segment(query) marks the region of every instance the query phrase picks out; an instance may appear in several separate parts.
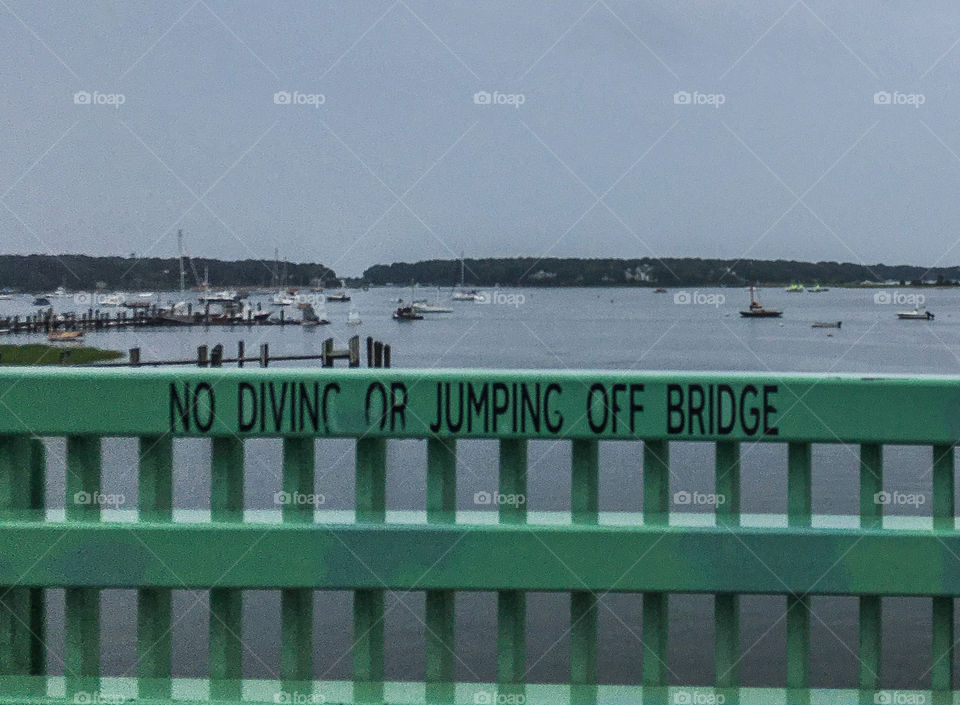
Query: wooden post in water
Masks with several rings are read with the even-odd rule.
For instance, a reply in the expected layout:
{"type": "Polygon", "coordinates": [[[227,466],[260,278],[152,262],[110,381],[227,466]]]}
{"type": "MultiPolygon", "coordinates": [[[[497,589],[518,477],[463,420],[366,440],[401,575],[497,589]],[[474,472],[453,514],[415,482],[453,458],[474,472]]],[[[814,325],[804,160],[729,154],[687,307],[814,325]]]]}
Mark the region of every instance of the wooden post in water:
{"type": "Polygon", "coordinates": [[[391,368],[391,348],[389,344],[383,344],[383,367],[387,368],[391,368]]]}
{"type": "Polygon", "coordinates": [[[211,367],[221,367],[223,358],[223,344],[218,344],[214,346],[211,352],[211,367]]]}
{"type": "Polygon", "coordinates": [[[360,366],[359,336],[355,335],[350,338],[348,342],[349,356],[349,367],[353,368],[360,366]]]}
{"type": "Polygon", "coordinates": [[[244,364],[245,348],[244,341],[238,341],[238,351],[237,355],[238,361],[238,367],[242,368],[244,364]]]}
{"type": "Polygon", "coordinates": [[[138,366],[140,363],[140,347],[135,347],[130,349],[129,350],[129,362],[131,366],[138,366]]]}
{"type": "Polygon", "coordinates": [[[383,344],[379,341],[375,341],[373,345],[374,355],[374,362],[373,367],[377,368],[381,368],[383,365],[383,344]]]}
{"type": "Polygon", "coordinates": [[[265,368],[268,366],[269,360],[269,348],[268,343],[262,343],[260,347],[260,367],[265,368]]]}
{"type": "Polygon", "coordinates": [[[333,354],[334,348],[334,342],[333,338],[328,338],[323,341],[322,356],[322,367],[334,367],[334,362],[333,354]]]}
{"type": "Polygon", "coordinates": [[[367,366],[368,368],[373,366],[373,339],[369,335],[366,339],[366,352],[367,366]]]}
{"type": "Polygon", "coordinates": [[[198,347],[197,351],[198,367],[208,367],[208,349],[206,345],[202,345],[198,347]]]}

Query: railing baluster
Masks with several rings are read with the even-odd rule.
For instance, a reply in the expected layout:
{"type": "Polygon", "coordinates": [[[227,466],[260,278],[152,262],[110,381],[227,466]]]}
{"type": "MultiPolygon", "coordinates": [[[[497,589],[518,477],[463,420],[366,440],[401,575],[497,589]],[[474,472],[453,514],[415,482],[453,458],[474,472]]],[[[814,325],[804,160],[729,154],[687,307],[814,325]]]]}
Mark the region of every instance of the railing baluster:
{"type": "MultiPolygon", "coordinates": [[[[524,682],[526,671],[525,625],[526,607],[526,594],[519,590],[498,591],[498,638],[497,679],[502,691],[510,697],[524,694],[524,682]]],[[[522,439],[505,439],[500,442],[499,493],[526,497],[527,477],[527,441],[522,439]]],[[[526,524],[526,502],[510,504],[499,503],[499,519],[501,523],[526,524]]]]}
{"type": "MultiPolygon", "coordinates": [[[[172,627],[171,616],[172,591],[167,588],[143,588],[138,591],[138,673],[139,679],[138,696],[142,698],[170,698],[172,685],[171,674],[172,655],[171,636],[172,627]]],[[[173,442],[171,435],[142,437],[139,441],[138,509],[140,522],[172,522],[173,493],[172,488],[172,465],[173,442]]]]}
{"type": "MultiPolygon", "coordinates": [[[[30,656],[29,654],[30,674],[34,676],[44,676],[46,663],[45,627],[45,596],[43,588],[29,588],[30,656]]],[[[29,506],[33,520],[41,522],[45,520],[46,449],[42,440],[38,438],[30,440],[29,471],[29,506]]],[[[39,681],[36,685],[41,691],[45,690],[45,685],[39,681]]]]}
{"type": "MultiPolygon", "coordinates": [[[[65,591],[65,646],[64,669],[67,676],[67,693],[70,697],[82,692],[89,694],[97,692],[100,668],[100,589],[67,587],[65,591]]],[[[101,438],[90,436],[69,436],[66,445],[67,461],[65,514],[68,521],[95,522],[100,521],[101,455],[101,438]]]]}
{"type": "MultiPolygon", "coordinates": [[[[313,590],[308,589],[281,589],[282,636],[281,673],[284,683],[284,690],[301,694],[308,693],[309,683],[313,677],[313,645],[312,641],[313,603],[313,590]]],[[[315,502],[311,501],[314,495],[315,443],[313,438],[291,438],[283,440],[283,490],[286,499],[281,508],[283,523],[312,523],[314,519],[315,502]]]]}
{"type": "MultiPolygon", "coordinates": [[[[570,650],[571,672],[571,700],[575,703],[595,703],[597,698],[597,665],[596,661],[598,628],[597,619],[597,596],[591,591],[574,591],[571,595],[571,637],[570,650]]],[[[572,519],[575,524],[596,524],[598,520],[598,491],[599,487],[598,442],[589,440],[575,440],[572,444],[572,462],[571,501],[572,519]]]]}
{"type": "MultiPolygon", "coordinates": [[[[882,632],[881,624],[882,610],[882,598],[875,595],[865,595],[859,597],[859,687],[863,690],[875,690],[880,688],[880,679],[882,632]]],[[[882,445],[872,444],[861,444],[860,471],[860,523],[862,529],[877,529],[882,527],[882,503],[877,500],[877,494],[883,490],[882,445]]]]}
{"type": "MultiPolygon", "coordinates": [[[[383,702],[384,657],[383,651],[384,637],[384,589],[361,589],[354,591],[354,615],[354,699],[360,702],[383,702]]],[[[386,443],[385,439],[363,438],[356,442],[356,467],[355,506],[356,520],[360,523],[384,523],[386,513],[386,443]]]]}
{"type": "MultiPolygon", "coordinates": [[[[668,662],[668,640],[669,600],[667,592],[646,592],[643,596],[642,616],[643,642],[642,683],[646,687],[661,687],[667,685],[668,662]]],[[[643,485],[644,489],[643,514],[645,524],[664,525],[669,522],[669,445],[667,441],[649,440],[644,442],[643,469],[643,485]]]]}
{"type": "MultiPolygon", "coordinates": [[[[446,590],[427,590],[426,595],[426,634],[425,669],[427,702],[453,702],[455,693],[455,592],[446,590]]],[[[427,467],[427,523],[454,523],[456,508],[456,440],[435,438],[428,440],[427,467]]]]}
{"type": "MultiPolygon", "coordinates": [[[[932,614],[933,624],[932,647],[931,687],[935,691],[948,691],[952,688],[954,665],[954,600],[952,596],[940,596],[932,598],[932,614]]],[[[955,450],[953,445],[933,446],[933,522],[935,530],[954,531],[955,523],[955,485],[954,464],[955,450]]]]}
{"type": "MultiPolygon", "coordinates": [[[[17,686],[15,692],[26,695],[26,689],[21,686],[24,677],[31,673],[31,589],[12,586],[2,590],[2,604],[0,608],[0,678],[17,686]]],[[[27,436],[0,436],[0,512],[5,520],[21,521],[25,519],[32,500],[29,486],[31,470],[30,460],[31,442],[27,436]]]]}
{"type": "MultiPolygon", "coordinates": [[[[739,686],[739,595],[721,592],[715,596],[715,666],[716,684],[718,688],[733,689],[739,686]]],[[[717,497],[724,499],[716,504],[716,521],[719,526],[735,527],[740,525],[740,448],[737,442],[717,442],[715,449],[715,485],[717,497]]]]}
{"type": "MultiPolygon", "coordinates": [[[[809,686],[810,650],[810,603],[808,595],[787,595],[786,609],[787,641],[786,647],[787,687],[791,689],[806,690],[809,686]]],[[[792,527],[810,527],[812,515],[812,448],[810,443],[793,442],[788,444],[788,525],[792,527]]],[[[798,702],[807,702],[809,693],[794,696],[798,702]]]]}
{"type": "MultiPolygon", "coordinates": [[[[242,591],[238,589],[211,588],[209,592],[209,636],[211,691],[211,699],[241,699],[242,690],[242,591]]],[[[244,502],[244,449],[242,440],[234,437],[214,437],[212,443],[211,488],[211,517],[214,522],[242,522],[244,502]]]]}

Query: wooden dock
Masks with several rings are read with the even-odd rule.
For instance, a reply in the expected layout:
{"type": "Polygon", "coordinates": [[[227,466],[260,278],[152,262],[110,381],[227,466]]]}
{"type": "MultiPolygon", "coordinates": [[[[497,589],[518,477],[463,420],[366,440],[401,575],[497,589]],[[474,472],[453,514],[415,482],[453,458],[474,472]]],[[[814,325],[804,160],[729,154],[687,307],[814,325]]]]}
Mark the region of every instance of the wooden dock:
{"type": "Polygon", "coordinates": [[[41,310],[34,314],[0,318],[0,333],[18,334],[27,333],[40,333],[47,334],[58,331],[79,331],[83,332],[144,327],[222,326],[231,327],[302,325],[302,320],[286,316],[286,312],[281,307],[277,316],[265,321],[257,321],[252,316],[252,311],[248,311],[246,318],[227,318],[212,312],[208,303],[200,310],[188,309],[187,320],[173,321],[163,317],[161,309],[154,307],[138,309],[119,309],[114,312],[97,309],[89,309],[85,312],[54,313],[52,308],[41,310]]]}
{"type": "MultiPolygon", "coordinates": [[[[267,367],[273,362],[317,360],[324,367],[334,367],[336,360],[346,360],[349,367],[361,367],[360,336],[353,336],[347,342],[347,348],[336,348],[334,338],[328,338],[323,341],[320,352],[316,354],[284,355],[271,355],[268,343],[261,343],[256,356],[247,356],[244,341],[238,341],[236,355],[232,357],[225,356],[223,344],[217,344],[212,347],[205,345],[198,346],[196,357],[187,359],[145,360],[141,359],[141,349],[137,347],[129,350],[128,360],[124,361],[95,363],[88,366],[97,367],[134,367],[195,365],[201,367],[221,367],[225,365],[235,365],[242,368],[246,364],[256,364],[261,367],[267,367]]],[[[366,337],[366,357],[367,367],[384,368],[391,367],[391,345],[366,337]]],[[[67,356],[65,362],[69,365],[69,356],[67,356]]]]}

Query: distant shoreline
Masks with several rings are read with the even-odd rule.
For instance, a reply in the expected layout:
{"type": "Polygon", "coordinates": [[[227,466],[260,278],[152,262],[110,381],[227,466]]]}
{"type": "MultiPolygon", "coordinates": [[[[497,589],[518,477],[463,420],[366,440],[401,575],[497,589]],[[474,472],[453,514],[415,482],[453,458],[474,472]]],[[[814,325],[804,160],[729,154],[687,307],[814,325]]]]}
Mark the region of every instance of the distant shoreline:
{"type": "MultiPolygon", "coordinates": [[[[359,277],[342,277],[347,286],[409,286],[412,282],[424,287],[483,287],[584,288],[615,287],[619,288],[738,287],[753,284],[768,287],[786,286],[795,283],[807,286],[862,288],[899,286],[950,287],[960,286],[960,266],[941,267],[782,260],[732,260],[689,258],[518,258],[424,260],[371,266],[359,277]]],[[[34,293],[50,292],[61,286],[70,291],[114,290],[179,290],[179,259],[72,255],[0,255],[0,289],[34,293]]],[[[191,258],[186,269],[186,287],[195,289],[206,272],[212,288],[340,287],[341,277],[332,269],[320,263],[278,263],[272,260],[230,260],[191,258]]]]}

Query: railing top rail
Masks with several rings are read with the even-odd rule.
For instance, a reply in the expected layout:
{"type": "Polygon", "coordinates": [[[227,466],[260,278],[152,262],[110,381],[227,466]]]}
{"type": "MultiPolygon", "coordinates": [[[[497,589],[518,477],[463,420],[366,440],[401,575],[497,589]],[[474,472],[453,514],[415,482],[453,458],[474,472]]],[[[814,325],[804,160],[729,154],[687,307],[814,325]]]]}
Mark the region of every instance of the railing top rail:
{"type": "Polygon", "coordinates": [[[180,436],[261,436],[546,438],[836,442],[908,444],[952,444],[960,439],[960,376],[936,376],[714,372],[650,372],[460,369],[439,370],[395,369],[72,369],[4,368],[0,370],[0,434],[133,436],[170,433],[180,436]]]}

